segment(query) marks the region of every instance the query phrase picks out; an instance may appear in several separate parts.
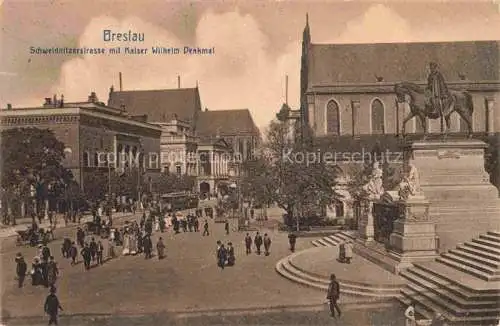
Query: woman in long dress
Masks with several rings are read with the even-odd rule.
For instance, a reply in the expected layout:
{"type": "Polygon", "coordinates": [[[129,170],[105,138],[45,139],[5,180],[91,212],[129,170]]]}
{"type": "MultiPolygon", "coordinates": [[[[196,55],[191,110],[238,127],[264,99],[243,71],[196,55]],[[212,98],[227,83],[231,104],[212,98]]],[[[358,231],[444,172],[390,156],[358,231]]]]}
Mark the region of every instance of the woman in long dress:
{"type": "Polygon", "coordinates": [[[137,253],[138,248],[137,241],[137,237],[136,233],[132,232],[131,233],[129,236],[131,238],[129,239],[130,253],[132,255],[136,255],[137,253]]]}
{"type": "Polygon", "coordinates": [[[130,236],[127,229],[126,229],[123,234],[123,250],[122,254],[125,255],[129,255],[130,253],[130,236]]]}

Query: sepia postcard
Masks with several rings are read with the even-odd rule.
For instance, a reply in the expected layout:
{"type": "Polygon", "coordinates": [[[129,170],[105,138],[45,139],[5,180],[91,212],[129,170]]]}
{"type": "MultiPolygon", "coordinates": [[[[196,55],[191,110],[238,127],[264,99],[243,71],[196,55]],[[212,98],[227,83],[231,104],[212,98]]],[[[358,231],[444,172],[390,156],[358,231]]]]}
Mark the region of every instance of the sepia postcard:
{"type": "Polygon", "coordinates": [[[300,0],[280,1],[0,0],[0,290],[0,325],[157,326],[251,325],[434,326],[500,326],[500,1],[423,1],[300,0]]]}

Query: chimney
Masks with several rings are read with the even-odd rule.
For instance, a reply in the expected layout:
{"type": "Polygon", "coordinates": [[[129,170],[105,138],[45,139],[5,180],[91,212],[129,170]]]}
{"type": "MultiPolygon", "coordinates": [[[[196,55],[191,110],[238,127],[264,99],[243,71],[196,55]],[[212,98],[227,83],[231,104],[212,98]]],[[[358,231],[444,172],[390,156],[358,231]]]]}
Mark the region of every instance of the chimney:
{"type": "Polygon", "coordinates": [[[46,97],[48,98],[45,98],[45,101],[44,106],[52,105],[52,99],[50,97],[46,97]]]}
{"type": "Polygon", "coordinates": [[[7,105],[7,110],[11,110],[12,109],[12,105],[13,104],[9,103],[7,105]]]}
{"type": "Polygon", "coordinates": [[[91,93],[88,97],[88,102],[94,103],[98,102],[98,100],[95,92],[91,92],[91,93]]]}
{"type": "Polygon", "coordinates": [[[121,92],[123,90],[122,77],[122,72],[119,72],[119,88],[121,92]]]}
{"type": "Polygon", "coordinates": [[[62,107],[60,108],[64,107],[64,96],[65,95],[61,94],[61,98],[60,102],[59,107],[62,107]]]}
{"type": "Polygon", "coordinates": [[[181,79],[180,75],[177,76],[178,78],[177,77],[178,81],[178,89],[182,88],[181,87],[180,84],[181,86],[181,79]]]}
{"type": "Polygon", "coordinates": [[[285,98],[285,102],[288,106],[288,75],[286,75],[286,86],[285,84],[286,90],[285,98]]]}
{"type": "Polygon", "coordinates": [[[56,94],[54,94],[53,99],[53,103],[51,103],[55,106],[53,107],[57,107],[57,98],[56,94]]]}

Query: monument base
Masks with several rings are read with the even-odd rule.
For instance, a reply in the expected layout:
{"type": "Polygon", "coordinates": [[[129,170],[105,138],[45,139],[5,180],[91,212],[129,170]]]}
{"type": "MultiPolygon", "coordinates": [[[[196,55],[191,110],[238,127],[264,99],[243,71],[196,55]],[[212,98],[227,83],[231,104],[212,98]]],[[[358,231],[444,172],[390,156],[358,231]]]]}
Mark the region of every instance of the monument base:
{"type": "Polygon", "coordinates": [[[489,230],[500,229],[500,201],[498,197],[498,190],[489,181],[489,176],[485,169],[484,151],[487,146],[484,142],[476,140],[438,140],[434,141],[418,141],[408,144],[405,149],[405,162],[411,164],[417,168],[420,180],[420,187],[423,192],[430,202],[429,215],[436,220],[436,231],[439,237],[439,250],[444,251],[454,248],[457,243],[464,242],[489,230]]]}

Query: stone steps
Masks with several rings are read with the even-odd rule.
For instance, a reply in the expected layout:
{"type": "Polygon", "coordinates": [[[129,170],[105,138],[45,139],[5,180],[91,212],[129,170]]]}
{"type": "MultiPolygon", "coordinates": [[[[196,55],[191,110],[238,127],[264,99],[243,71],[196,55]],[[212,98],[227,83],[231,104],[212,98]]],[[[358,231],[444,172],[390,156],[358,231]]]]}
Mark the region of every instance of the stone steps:
{"type": "Polygon", "coordinates": [[[449,325],[495,325],[500,317],[500,251],[497,247],[500,242],[500,231],[490,231],[473,240],[460,245],[446,253],[441,254],[434,262],[418,263],[402,272],[401,276],[408,280],[407,286],[402,290],[403,302],[410,300],[417,300],[424,316],[429,317],[436,311],[444,315],[449,325]]]}
{"type": "Polygon", "coordinates": [[[462,252],[477,256],[478,257],[484,257],[484,258],[498,262],[500,265],[500,257],[498,254],[487,252],[480,250],[477,249],[473,247],[469,247],[465,245],[458,245],[457,248],[458,249],[462,252]]]}
{"type": "Polygon", "coordinates": [[[343,232],[338,232],[332,235],[327,236],[317,240],[313,240],[311,243],[316,247],[327,246],[336,246],[343,242],[347,241],[348,240],[354,240],[355,238],[355,233],[352,231],[341,231],[343,232]]]}
{"type": "Polygon", "coordinates": [[[430,292],[443,298],[448,302],[450,302],[461,309],[465,308],[469,308],[473,309],[478,308],[488,308],[500,310],[498,307],[498,303],[497,298],[494,297],[489,300],[483,300],[476,298],[467,295],[466,290],[459,288],[461,287],[449,285],[445,287],[440,287],[435,278],[430,275],[423,275],[409,271],[404,271],[400,273],[401,276],[411,280],[410,287],[414,284],[416,284],[426,290],[424,292],[430,292]]]}
{"type": "Polygon", "coordinates": [[[477,277],[483,280],[488,281],[500,280],[500,275],[494,274],[494,271],[487,266],[480,264],[474,262],[460,258],[453,257],[453,255],[451,259],[449,255],[445,253],[443,256],[437,258],[437,261],[464,272],[477,277]]]}
{"type": "Polygon", "coordinates": [[[417,265],[400,273],[404,277],[411,281],[414,277],[417,281],[421,279],[426,281],[432,283],[433,287],[438,287],[446,285],[446,290],[463,299],[467,299],[481,301],[481,300],[488,301],[498,301],[498,297],[500,294],[500,289],[494,292],[478,292],[469,288],[461,282],[451,279],[445,272],[443,276],[435,271],[437,270],[423,268],[423,265],[417,265]]]}
{"type": "Polygon", "coordinates": [[[402,298],[399,300],[406,305],[408,305],[412,302],[418,301],[418,303],[415,310],[428,319],[432,319],[435,311],[446,318],[446,325],[452,326],[475,325],[481,326],[490,325],[497,325],[498,320],[498,316],[471,316],[469,317],[455,316],[446,310],[436,305],[433,301],[416,291],[408,288],[402,289],[402,298]]]}
{"type": "MultiPolygon", "coordinates": [[[[279,274],[296,283],[326,292],[328,289],[329,283],[329,279],[325,277],[320,277],[299,269],[291,263],[290,256],[279,261],[276,266],[276,270],[279,274]]],[[[374,298],[382,301],[391,300],[400,295],[400,287],[394,286],[380,287],[362,283],[343,280],[338,280],[340,284],[341,293],[361,297],[365,297],[374,298]]]]}

